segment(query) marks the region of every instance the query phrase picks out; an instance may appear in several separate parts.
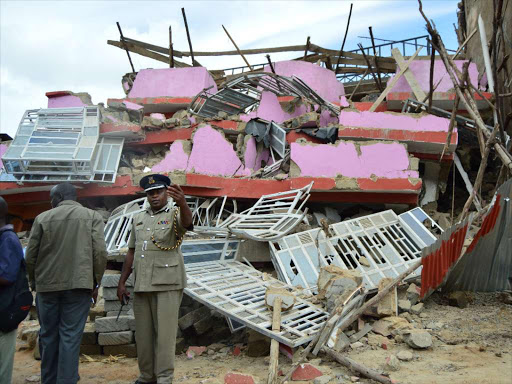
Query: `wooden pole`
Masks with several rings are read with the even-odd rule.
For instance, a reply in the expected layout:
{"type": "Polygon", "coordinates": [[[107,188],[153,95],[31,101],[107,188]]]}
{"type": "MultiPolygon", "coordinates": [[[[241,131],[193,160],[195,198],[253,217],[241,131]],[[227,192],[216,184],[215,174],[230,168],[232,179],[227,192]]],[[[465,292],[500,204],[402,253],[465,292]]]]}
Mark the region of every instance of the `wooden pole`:
{"type": "Polygon", "coordinates": [[[128,48],[126,46],[126,42],[125,42],[121,27],[120,26],[119,22],[116,22],[120,34],[121,42],[122,42],[128,57],[130,65],[132,69],[133,74],[134,73],[136,72],[133,64],[131,58],[128,48]]]}
{"type": "Polygon", "coordinates": [[[192,60],[192,66],[196,66],[196,62],[195,62],[193,50],[190,35],[187,20],[184,7],[183,9],[182,7],[182,15],[183,17],[186,30],[189,47],[190,51],[190,55],[192,60]]]}
{"type": "MultiPolygon", "coordinates": [[[[457,93],[464,104],[469,114],[474,121],[479,131],[479,142],[482,140],[480,135],[484,134],[488,138],[491,134],[485,125],[479,113],[475,102],[470,92],[466,88],[463,92],[455,76],[456,74],[459,79],[462,75],[453,62],[447,53],[446,49],[439,34],[432,26],[430,22],[423,12],[421,0],[418,0],[420,13],[425,20],[427,29],[432,38],[432,44],[437,43],[436,49],[439,53],[457,93]]],[[[506,167],[512,172],[512,157],[501,144],[495,142],[494,149],[506,167]]],[[[485,142],[481,147],[482,155],[485,148],[485,142]]]]}
{"type": "Polygon", "coordinates": [[[353,5],[351,2],[349,14],[346,27],[344,38],[342,43],[338,57],[338,61],[337,61],[335,74],[338,74],[338,67],[340,63],[340,59],[343,53],[343,51],[347,36],[349,28],[351,17],[353,5]]]}
{"type": "Polygon", "coordinates": [[[475,197],[482,183],[485,170],[487,166],[488,158],[490,151],[492,145],[495,139],[496,135],[499,130],[496,126],[487,141],[483,156],[480,164],[473,188],[473,190],[465,204],[462,212],[458,221],[460,222],[465,219],[467,215],[475,197]]]}
{"type": "Polygon", "coordinates": [[[172,28],[173,27],[169,26],[169,59],[170,57],[169,64],[170,68],[173,68],[174,66],[174,56],[172,38],[172,28]]]}
{"type": "Polygon", "coordinates": [[[390,378],[382,375],[378,372],[359,363],[349,358],[344,356],[330,348],[324,347],[323,350],[325,353],[337,361],[351,370],[359,373],[366,377],[384,384],[392,384],[393,382],[390,378]]]}
{"type": "Polygon", "coordinates": [[[237,51],[243,59],[248,67],[249,67],[252,72],[254,70],[247,60],[231,36],[226,29],[223,24],[222,27],[229,38],[235,47],[237,51]]]}
{"type": "Polygon", "coordinates": [[[372,66],[364,51],[364,49],[362,45],[360,44],[358,44],[359,47],[365,60],[375,82],[380,91],[382,92],[384,91],[376,75],[373,70],[372,66]]]}
{"type": "Polygon", "coordinates": [[[364,78],[367,74],[368,73],[368,69],[366,69],[366,70],[357,84],[353,91],[348,100],[351,101],[354,95],[362,82],[364,78]]]}
{"type": "Polygon", "coordinates": [[[434,87],[434,76],[435,56],[435,49],[433,45],[431,45],[432,47],[431,53],[430,70],[430,88],[428,100],[428,108],[427,112],[430,114],[431,112],[433,99],[434,87]]]}
{"type": "Polygon", "coordinates": [[[450,143],[453,130],[456,120],[456,116],[458,109],[460,99],[457,94],[456,97],[452,111],[452,114],[450,120],[447,138],[440,157],[439,162],[440,160],[441,162],[445,152],[448,148],[450,143]]]}
{"type": "Polygon", "coordinates": [[[303,60],[305,60],[307,56],[307,53],[309,49],[310,40],[310,36],[307,37],[306,45],[305,47],[303,60]]]}
{"type": "MultiPolygon", "coordinates": [[[[267,384],[274,384],[278,382],[278,369],[279,347],[279,342],[274,339],[271,340],[270,357],[270,362],[268,376],[267,384]]],[[[279,332],[281,323],[281,307],[282,301],[280,297],[276,297],[274,301],[273,307],[272,330],[275,332],[279,332]]]]}
{"type": "Polygon", "coordinates": [[[382,84],[380,72],[375,44],[373,35],[372,28],[373,27],[369,26],[369,33],[371,38],[372,46],[374,54],[374,58],[377,75],[378,75],[379,87],[381,90],[383,89],[382,84]]]}

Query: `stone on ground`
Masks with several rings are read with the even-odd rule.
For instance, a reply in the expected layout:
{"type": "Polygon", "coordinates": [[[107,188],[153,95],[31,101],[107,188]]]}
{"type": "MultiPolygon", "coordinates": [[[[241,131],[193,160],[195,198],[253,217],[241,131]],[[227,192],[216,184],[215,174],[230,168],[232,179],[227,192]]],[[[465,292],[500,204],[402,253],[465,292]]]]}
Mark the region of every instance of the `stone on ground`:
{"type": "Polygon", "coordinates": [[[391,371],[398,371],[400,368],[400,362],[396,356],[394,355],[390,355],[392,356],[387,357],[385,366],[386,370],[391,371]]]}
{"type": "Polygon", "coordinates": [[[401,351],[397,353],[397,358],[402,361],[410,361],[413,359],[413,355],[412,352],[404,350],[401,351]]]}
{"type": "Polygon", "coordinates": [[[448,302],[450,306],[455,306],[461,308],[466,308],[469,304],[469,298],[467,292],[457,291],[455,292],[451,292],[448,296],[448,302]]]}
{"type": "Polygon", "coordinates": [[[432,346],[432,338],[429,332],[422,330],[410,330],[403,334],[404,340],[411,348],[416,349],[424,349],[428,348],[432,346]]]}
{"type": "Polygon", "coordinates": [[[415,305],[418,302],[420,294],[420,288],[413,283],[411,283],[408,288],[406,292],[407,299],[410,301],[411,305],[415,305]]]}
{"type": "Polygon", "coordinates": [[[411,307],[411,313],[418,315],[422,312],[424,305],[423,303],[419,303],[411,307]]]}
{"type": "Polygon", "coordinates": [[[409,312],[411,309],[411,304],[409,300],[405,300],[405,299],[403,300],[398,300],[398,307],[401,312],[409,312]]]}
{"type": "Polygon", "coordinates": [[[330,383],[333,378],[332,376],[320,376],[322,377],[318,377],[313,380],[313,384],[326,384],[330,383]]]}

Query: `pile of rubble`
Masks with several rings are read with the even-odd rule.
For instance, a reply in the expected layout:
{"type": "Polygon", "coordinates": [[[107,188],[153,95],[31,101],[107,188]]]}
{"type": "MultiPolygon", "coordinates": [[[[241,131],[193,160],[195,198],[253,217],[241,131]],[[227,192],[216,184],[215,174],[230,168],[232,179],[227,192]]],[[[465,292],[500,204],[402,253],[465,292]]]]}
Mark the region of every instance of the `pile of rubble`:
{"type": "MultiPolygon", "coordinates": [[[[363,376],[390,384],[389,374],[414,357],[413,350],[425,350],[433,347],[432,331],[442,328],[438,321],[423,322],[425,299],[438,289],[456,306],[467,306],[467,291],[503,292],[507,301],[512,271],[511,227],[512,165],[505,107],[494,88],[496,73],[460,56],[473,35],[467,37],[455,55],[446,49],[438,33],[425,16],[429,36],[426,58],[418,57],[424,46],[408,57],[390,42],[391,57],[377,56],[361,46],[361,53],[329,50],[310,43],[300,49],[305,55],[298,59],[245,67],[237,74],[205,69],[192,57],[193,66],[175,60],[168,49],[123,37],[108,44],[168,63],[171,68],[134,70],[121,79],[126,97],[95,106],[87,93],[48,92],[48,108],[26,111],[14,140],[0,142],[3,167],[0,176],[0,191],[19,214],[17,229],[21,231],[35,214],[26,203],[41,209],[47,202],[37,183],[68,181],[84,183],[77,193],[84,204],[101,212],[106,220],[105,237],[109,254],[109,268],[102,282],[102,300],[91,314],[82,343],[82,353],[135,356],[133,304],[121,305],[115,293],[135,214],[148,207],[145,198],[134,199],[140,179],[149,172],[165,173],[184,189],[193,215],[194,231],[187,234],[181,248],[189,281],[180,310],[177,349],[191,359],[202,354],[264,356],[269,354],[269,380],[277,377],[278,349],[293,360],[283,379],[330,382],[314,365],[304,364],[310,356],[327,356],[363,376]],[[371,369],[346,356],[346,351],[387,350],[390,343],[408,346],[389,356],[382,370],[371,369]],[[69,130],[64,152],[81,154],[49,160],[45,154],[57,144],[62,126],[69,130]],[[351,75],[357,80],[341,82],[351,75]]],[[[19,333],[30,348],[36,344],[38,329],[28,322],[19,333]]],[[[241,54],[266,53],[268,49],[240,51],[214,54],[241,54]]],[[[226,375],[226,383],[245,379],[234,373],[226,375]]],[[[189,55],[172,49],[176,58],[189,55]]],[[[484,56],[488,54],[487,41],[483,40],[484,56]]],[[[289,51],[293,46],[270,49],[289,51]]]]}

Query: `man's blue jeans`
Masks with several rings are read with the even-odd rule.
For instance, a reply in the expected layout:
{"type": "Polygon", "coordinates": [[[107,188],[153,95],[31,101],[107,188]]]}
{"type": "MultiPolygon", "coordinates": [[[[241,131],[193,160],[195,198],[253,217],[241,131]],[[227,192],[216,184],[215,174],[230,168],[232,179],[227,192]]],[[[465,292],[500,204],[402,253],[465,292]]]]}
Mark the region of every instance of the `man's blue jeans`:
{"type": "Polygon", "coordinates": [[[41,373],[41,384],[76,384],[79,379],[78,370],[80,346],[84,329],[91,303],[91,290],[78,289],[62,291],[37,293],[36,303],[40,327],[41,373]]]}

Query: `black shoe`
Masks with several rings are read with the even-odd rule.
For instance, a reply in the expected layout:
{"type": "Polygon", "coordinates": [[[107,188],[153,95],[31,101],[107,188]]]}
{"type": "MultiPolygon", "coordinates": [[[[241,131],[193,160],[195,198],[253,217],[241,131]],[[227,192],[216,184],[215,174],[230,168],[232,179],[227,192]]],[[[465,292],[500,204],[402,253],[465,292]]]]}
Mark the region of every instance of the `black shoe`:
{"type": "Polygon", "coordinates": [[[156,381],[148,382],[144,382],[137,380],[136,381],[134,384],[157,384],[157,382],[156,381]]]}

